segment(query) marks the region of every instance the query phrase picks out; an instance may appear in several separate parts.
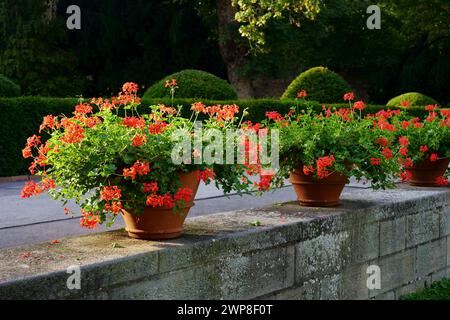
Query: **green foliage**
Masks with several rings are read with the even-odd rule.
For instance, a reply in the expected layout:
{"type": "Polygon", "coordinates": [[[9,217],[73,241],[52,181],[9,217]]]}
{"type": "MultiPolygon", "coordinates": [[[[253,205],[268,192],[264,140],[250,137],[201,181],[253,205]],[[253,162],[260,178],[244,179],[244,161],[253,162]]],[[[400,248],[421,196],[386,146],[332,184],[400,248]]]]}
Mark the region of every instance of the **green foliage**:
{"type": "MultiPolygon", "coordinates": [[[[22,158],[21,152],[27,138],[32,135],[41,124],[43,117],[51,114],[56,115],[64,114],[70,117],[78,99],[71,98],[19,97],[21,98],[0,98],[0,140],[0,176],[11,176],[27,174],[28,163],[22,158]]],[[[227,104],[238,104],[242,112],[245,108],[249,114],[247,118],[256,123],[266,119],[266,112],[277,111],[282,114],[287,114],[293,105],[301,109],[312,108],[318,112],[322,111],[322,104],[312,101],[265,99],[258,99],[254,100],[205,101],[203,101],[206,105],[227,104]]],[[[138,111],[142,114],[151,111],[147,106],[161,104],[172,105],[171,99],[143,99],[138,111]]],[[[191,104],[197,101],[193,99],[175,99],[173,104],[182,106],[182,116],[189,117],[191,104]]],[[[411,107],[406,110],[410,115],[422,118],[426,117],[428,113],[422,108],[411,107]]],[[[386,106],[367,105],[363,113],[375,113],[386,106]]],[[[344,104],[334,104],[336,108],[349,106],[344,104]]]]}
{"type": "Polygon", "coordinates": [[[20,87],[16,84],[6,77],[0,74],[0,97],[16,97],[20,96],[20,87]]]}
{"type": "Polygon", "coordinates": [[[288,87],[282,96],[282,99],[293,99],[297,97],[297,93],[302,90],[306,90],[308,94],[307,100],[316,101],[322,103],[338,103],[342,101],[345,93],[352,90],[348,83],[340,76],[334,72],[324,67],[314,67],[302,73],[295,79],[292,82],[288,87]]]}
{"type": "Polygon", "coordinates": [[[237,7],[235,19],[242,24],[239,29],[240,34],[249,40],[251,44],[256,44],[257,47],[264,45],[265,41],[264,28],[271,19],[279,19],[285,16],[289,16],[292,22],[295,22],[295,24],[300,25],[300,19],[304,17],[311,19],[315,17],[320,10],[321,0],[262,0],[258,1],[250,0],[233,0],[232,4],[237,7]]]}
{"type": "Polygon", "coordinates": [[[392,107],[401,107],[403,102],[408,102],[412,106],[422,106],[438,104],[438,102],[432,98],[420,93],[414,92],[409,92],[411,93],[406,93],[393,98],[387,103],[387,106],[392,107]]]}
{"type": "Polygon", "coordinates": [[[436,154],[440,157],[450,157],[450,115],[448,111],[440,113],[439,109],[432,110],[430,109],[428,117],[422,122],[414,122],[406,117],[397,118],[398,135],[403,136],[408,138],[408,156],[414,164],[417,164],[424,160],[430,159],[431,154],[436,154]],[[426,146],[426,150],[421,150],[421,146],[426,146]],[[409,121],[409,125],[405,122],[399,122],[402,121],[409,121]]]}
{"type": "Polygon", "coordinates": [[[400,298],[402,300],[450,300],[450,279],[443,279],[443,280],[433,283],[430,287],[415,293],[405,295],[400,298]]]}
{"type": "Polygon", "coordinates": [[[144,99],[170,97],[170,90],[164,86],[167,80],[176,79],[178,84],[175,94],[175,97],[180,98],[190,98],[214,100],[230,100],[238,98],[236,92],[232,86],[226,81],[206,72],[198,70],[193,70],[187,69],[167,76],[150,87],[147,90],[144,95],[144,99]]]}
{"type": "MultiPolygon", "coordinates": [[[[318,180],[327,178],[332,172],[337,172],[349,177],[354,176],[359,180],[364,178],[370,181],[372,188],[377,189],[393,188],[397,179],[400,175],[401,171],[398,152],[399,146],[396,142],[396,135],[394,131],[389,131],[373,125],[377,117],[365,117],[358,111],[350,109],[346,108],[338,110],[328,109],[321,112],[321,116],[317,117],[317,112],[310,109],[299,114],[293,109],[294,113],[281,118],[279,114],[271,114],[275,122],[270,121],[270,128],[280,130],[280,171],[276,174],[287,179],[292,171],[303,171],[305,175],[310,175],[318,180]],[[383,156],[384,148],[375,141],[380,138],[387,139],[395,156],[389,157],[383,156]],[[373,164],[373,159],[377,159],[378,164],[373,164]]],[[[386,119],[381,114],[378,119],[386,119]]]]}
{"type": "Polygon", "coordinates": [[[72,96],[83,93],[85,85],[85,80],[79,73],[77,69],[77,58],[73,51],[67,50],[68,40],[68,34],[64,19],[54,17],[46,1],[8,0],[4,0],[0,5],[0,72],[19,84],[24,95],[61,96],[61,97],[72,96]]]}

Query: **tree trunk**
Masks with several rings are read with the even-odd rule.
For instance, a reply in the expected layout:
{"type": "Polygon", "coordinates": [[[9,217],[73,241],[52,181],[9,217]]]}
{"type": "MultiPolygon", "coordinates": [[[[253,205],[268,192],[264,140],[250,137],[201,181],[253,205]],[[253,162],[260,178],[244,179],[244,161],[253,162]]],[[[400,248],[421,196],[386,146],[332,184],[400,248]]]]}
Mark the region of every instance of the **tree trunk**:
{"type": "Polygon", "coordinates": [[[245,62],[245,57],[248,51],[248,47],[243,42],[237,30],[238,28],[238,23],[234,20],[236,9],[231,4],[231,0],[217,0],[218,27],[219,41],[219,48],[222,58],[227,66],[228,76],[229,81],[235,88],[238,94],[239,99],[251,98],[254,97],[254,90],[251,78],[241,73],[240,71],[245,62]]]}
{"type": "Polygon", "coordinates": [[[49,22],[55,19],[57,14],[57,7],[59,0],[46,0],[46,13],[45,17],[47,22],[49,22]]]}

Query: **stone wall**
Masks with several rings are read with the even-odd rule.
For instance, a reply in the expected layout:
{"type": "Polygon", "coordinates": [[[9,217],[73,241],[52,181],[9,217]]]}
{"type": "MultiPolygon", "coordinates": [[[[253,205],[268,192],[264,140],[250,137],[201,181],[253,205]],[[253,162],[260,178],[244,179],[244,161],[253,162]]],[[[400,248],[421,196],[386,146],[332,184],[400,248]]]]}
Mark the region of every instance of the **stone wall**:
{"type": "Polygon", "coordinates": [[[301,208],[294,202],[253,210],[216,214],[187,220],[185,234],[182,238],[165,242],[152,242],[129,239],[123,230],[64,239],[57,245],[44,244],[18,248],[0,250],[0,299],[231,299],[394,299],[450,275],[450,189],[426,189],[401,187],[397,190],[376,192],[360,188],[346,188],[342,197],[342,205],[335,209],[301,208]],[[72,265],[81,265],[81,290],[69,290],[66,285],[69,275],[65,269],[72,265]],[[368,290],[368,267],[374,265],[380,267],[381,289],[368,290]],[[252,221],[259,221],[261,226],[253,227],[252,221]]]}

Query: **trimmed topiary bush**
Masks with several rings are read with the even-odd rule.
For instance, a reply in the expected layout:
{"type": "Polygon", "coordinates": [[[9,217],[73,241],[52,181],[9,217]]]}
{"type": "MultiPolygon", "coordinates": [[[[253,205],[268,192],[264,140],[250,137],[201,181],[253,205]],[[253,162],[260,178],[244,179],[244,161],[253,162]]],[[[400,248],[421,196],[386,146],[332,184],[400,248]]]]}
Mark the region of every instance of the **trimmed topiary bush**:
{"type": "Polygon", "coordinates": [[[20,87],[16,84],[6,77],[0,74],[0,97],[16,97],[20,96],[20,87]]]}
{"type": "Polygon", "coordinates": [[[175,98],[189,98],[215,100],[230,100],[237,99],[237,94],[235,90],[228,82],[217,77],[212,74],[203,71],[195,70],[184,70],[168,76],[148,88],[144,95],[144,99],[159,98],[163,98],[170,97],[170,91],[165,86],[166,81],[169,80],[176,79],[178,87],[175,93],[175,98]]]}
{"type": "Polygon", "coordinates": [[[308,94],[307,100],[317,101],[321,103],[337,103],[342,102],[343,96],[346,92],[352,91],[351,86],[338,74],[324,67],[314,67],[302,73],[295,79],[292,82],[288,87],[280,99],[293,99],[297,97],[297,93],[302,90],[306,90],[308,94]]]}
{"type": "Polygon", "coordinates": [[[387,103],[387,106],[392,107],[399,107],[403,105],[401,104],[408,101],[410,106],[424,106],[433,104],[438,104],[438,102],[432,98],[423,94],[415,92],[409,92],[411,93],[406,93],[393,98],[387,103]]]}

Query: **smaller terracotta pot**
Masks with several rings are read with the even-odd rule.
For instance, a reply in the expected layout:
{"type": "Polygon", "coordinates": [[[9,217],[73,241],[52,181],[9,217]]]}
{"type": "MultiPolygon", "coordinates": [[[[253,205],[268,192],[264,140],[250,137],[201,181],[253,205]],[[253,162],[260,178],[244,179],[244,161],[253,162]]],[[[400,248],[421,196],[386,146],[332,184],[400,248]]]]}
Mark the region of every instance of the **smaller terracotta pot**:
{"type": "Polygon", "coordinates": [[[448,168],[450,162],[450,158],[442,158],[433,162],[428,159],[424,161],[413,166],[412,168],[408,169],[412,176],[411,180],[409,182],[410,185],[415,186],[436,187],[440,187],[436,182],[436,178],[443,176],[448,168]]]}
{"type": "Polygon", "coordinates": [[[344,187],[348,182],[348,176],[336,172],[323,179],[316,180],[311,176],[306,176],[300,168],[290,173],[290,180],[297,195],[297,199],[302,206],[319,207],[331,207],[339,205],[339,199],[344,187]]]}
{"type": "MultiPolygon", "coordinates": [[[[189,201],[181,208],[181,212],[174,213],[173,210],[165,207],[146,207],[141,215],[137,216],[125,210],[121,210],[126,224],[126,230],[129,236],[133,238],[151,240],[156,240],[171,239],[179,237],[183,231],[183,224],[190,210],[194,205],[194,201],[189,201]]],[[[180,174],[180,180],[184,188],[190,188],[193,192],[193,199],[195,198],[199,185],[199,174],[198,170],[193,172],[180,174]]]]}

